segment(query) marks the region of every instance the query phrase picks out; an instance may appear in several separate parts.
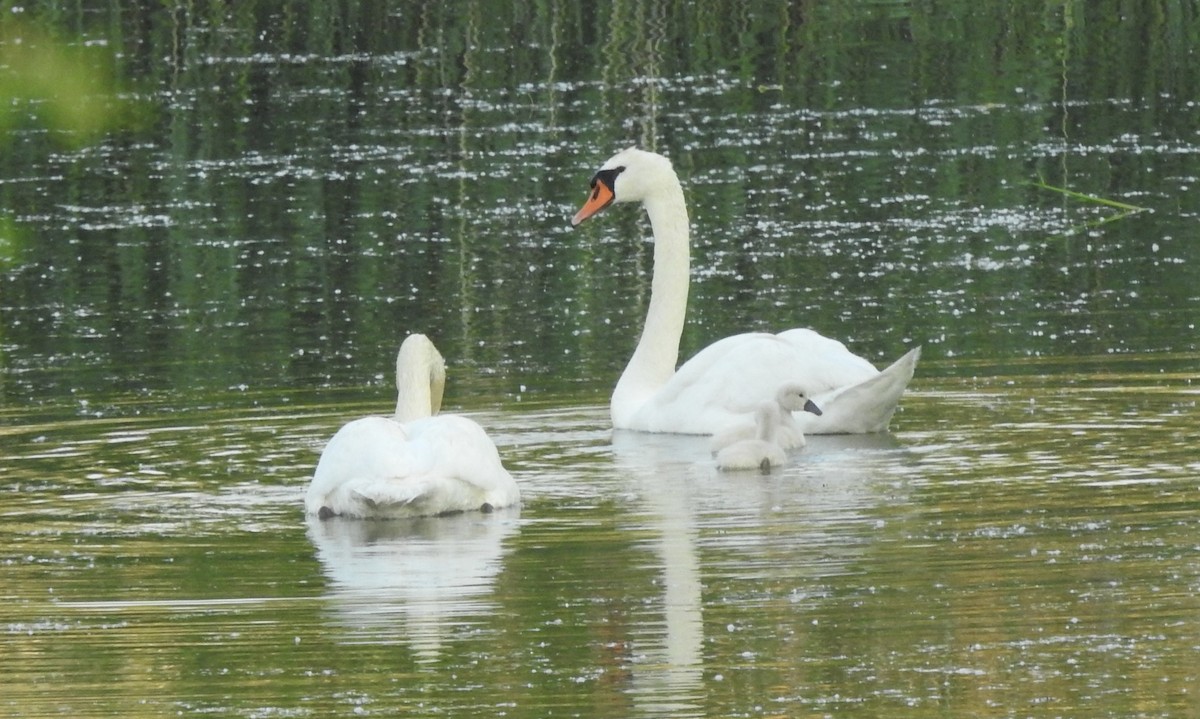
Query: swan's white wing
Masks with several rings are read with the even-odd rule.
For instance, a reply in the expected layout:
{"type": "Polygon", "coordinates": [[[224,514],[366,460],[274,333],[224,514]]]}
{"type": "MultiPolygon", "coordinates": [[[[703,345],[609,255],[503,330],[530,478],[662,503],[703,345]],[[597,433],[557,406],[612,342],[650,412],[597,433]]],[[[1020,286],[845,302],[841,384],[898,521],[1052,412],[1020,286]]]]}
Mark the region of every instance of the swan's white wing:
{"type": "Polygon", "coordinates": [[[844,345],[810,330],[798,329],[775,335],[764,333],[747,333],[724,338],[707,347],[677,370],[674,376],[637,411],[629,428],[647,431],[704,434],[716,433],[733,423],[741,421],[761,402],[774,399],[783,384],[799,384],[811,397],[871,379],[880,373],[868,361],[849,352],[844,345]]]}
{"type": "Polygon", "coordinates": [[[807,412],[794,412],[793,417],[798,428],[805,434],[864,433],[885,431],[902,395],[913,375],[916,363],[920,356],[920,346],[907,353],[881,372],[862,382],[834,389],[812,397],[813,402],[824,412],[819,417],[807,412]]]}
{"type": "Polygon", "coordinates": [[[316,514],[340,488],[353,481],[375,479],[405,473],[408,459],[408,437],[402,425],[387,417],[368,417],[349,422],[341,428],[327,444],[323,451],[306,494],[305,505],[308,512],[316,514]]]}
{"type": "Polygon", "coordinates": [[[405,425],[413,445],[420,448],[421,453],[418,470],[428,475],[458,479],[485,493],[515,486],[511,476],[503,467],[496,446],[480,425],[468,418],[456,415],[439,415],[405,425]]]}
{"type": "Polygon", "coordinates": [[[837,387],[842,387],[864,381],[878,374],[878,369],[866,359],[851,352],[842,342],[824,336],[813,330],[805,328],[797,328],[778,333],[777,337],[791,346],[799,356],[804,358],[804,380],[797,382],[810,397],[837,387]]]}
{"type": "Polygon", "coordinates": [[[439,415],[407,424],[406,429],[410,437],[410,466],[414,473],[404,483],[414,485],[415,498],[407,500],[407,491],[389,490],[403,504],[410,504],[413,513],[432,514],[479,509],[485,505],[496,508],[514,505],[520,502],[519,489],[511,476],[503,466],[494,443],[477,423],[465,417],[454,415],[439,415]]]}
{"type": "Polygon", "coordinates": [[[789,343],[767,333],[746,333],[721,339],[705,348],[680,367],[670,380],[643,405],[634,416],[634,428],[652,431],[690,433],[711,433],[750,413],[763,401],[774,398],[779,385],[797,370],[803,372],[803,360],[789,343]]]}

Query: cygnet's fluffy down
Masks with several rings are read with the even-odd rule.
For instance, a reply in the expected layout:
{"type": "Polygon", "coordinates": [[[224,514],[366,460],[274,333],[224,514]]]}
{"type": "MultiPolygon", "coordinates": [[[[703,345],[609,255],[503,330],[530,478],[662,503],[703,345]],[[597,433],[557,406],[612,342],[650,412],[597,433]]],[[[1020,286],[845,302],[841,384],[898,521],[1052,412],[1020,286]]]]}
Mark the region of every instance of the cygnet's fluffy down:
{"type": "Polygon", "coordinates": [[[775,467],[781,466],[787,462],[786,452],[775,440],[781,416],[784,412],[777,401],[766,401],[761,404],[755,413],[756,433],[752,438],[738,440],[722,448],[716,455],[717,466],[723,470],[759,470],[767,474],[775,467]]]}
{"type": "MultiPolygon", "coordinates": [[[[793,412],[806,411],[819,416],[822,412],[801,387],[794,385],[784,385],[778,391],[775,401],[778,406],[778,420],[773,442],[786,451],[804,447],[806,443],[805,437],[795,419],[793,412]]],[[[752,415],[741,421],[732,424],[714,435],[710,441],[710,448],[715,453],[737,442],[754,438],[759,432],[757,415],[752,415]]]]}

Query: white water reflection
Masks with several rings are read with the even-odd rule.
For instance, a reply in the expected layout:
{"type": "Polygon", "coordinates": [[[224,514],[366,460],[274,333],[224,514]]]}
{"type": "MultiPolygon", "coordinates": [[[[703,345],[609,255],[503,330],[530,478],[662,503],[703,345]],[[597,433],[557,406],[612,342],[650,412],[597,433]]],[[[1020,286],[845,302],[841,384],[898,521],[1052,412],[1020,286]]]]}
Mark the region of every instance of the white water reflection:
{"type": "Polygon", "coordinates": [[[654,549],[661,566],[663,630],[661,634],[649,634],[635,644],[637,654],[647,659],[633,671],[633,693],[638,704],[648,715],[704,716],[703,657],[704,634],[702,590],[695,497],[692,486],[697,477],[710,469],[694,460],[707,456],[707,438],[614,431],[613,447],[616,469],[639,496],[648,515],[642,522],[657,533],[654,549]]]}
{"type": "Polygon", "coordinates": [[[798,570],[809,573],[815,565],[822,574],[836,574],[861,553],[866,541],[848,542],[847,521],[865,522],[862,510],[880,501],[879,482],[889,484],[906,455],[892,435],[813,437],[808,448],[792,453],[790,463],[772,475],[718,472],[710,454],[708,437],[615,431],[612,440],[615,468],[638,498],[644,511],[637,526],[655,531],[653,549],[660,563],[662,633],[645,633],[636,650],[645,660],[634,668],[634,696],[646,715],[703,716],[706,699],[704,648],[706,644],[704,606],[722,602],[710,595],[725,592],[730,583],[713,581],[706,589],[705,576],[749,574],[751,580],[771,576],[786,577],[798,570]],[[824,556],[818,565],[801,558],[810,556],[815,548],[824,556]]]}
{"type": "Polygon", "coordinates": [[[390,521],[368,521],[333,518],[324,521],[308,516],[308,535],[316,548],[319,562],[328,581],[326,600],[336,622],[345,631],[341,641],[348,643],[401,643],[410,645],[419,661],[435,661],[452,632],[495,607],[491,599],[494,583],[502,568],[506,539],[517,531],[519,509],[513,508],[489,514],[467,513],[453,516],[390,521]]]}

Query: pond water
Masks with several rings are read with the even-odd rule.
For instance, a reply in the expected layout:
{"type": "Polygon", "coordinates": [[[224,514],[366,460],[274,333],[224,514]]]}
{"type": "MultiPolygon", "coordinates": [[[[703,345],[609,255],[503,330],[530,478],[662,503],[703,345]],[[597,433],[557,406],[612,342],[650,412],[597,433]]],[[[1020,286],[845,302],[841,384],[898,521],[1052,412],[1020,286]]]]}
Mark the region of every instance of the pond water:
{"type": "Polygon", "coordinates": [[[0,543],[1,712],[13,716],[330,716],[1182,716],[1200,712],[1200,456],[1197,452],[1200,171],[1200,20],[1195,3],[1164,0],[1130,8],[1115,2],[980,4],[722,2],[577,5],[565,2],[189,4],[118,12],[104,4],[11,13],[82,36],[63,43],[107,50],[141,121],[81,144],[66,143],[34,99],[10,103],[26,116],[0,128],[0,543]],[[692,289],[683,355],[736,330],[813,326],[881,365],[920,344],[924,358],[887,435],[815,438],[772,475],[718,473],[703,439],[611,431],[605,404],[645,315],[648,227],[632,208],[614,208],[576,232],[567,226],[597,166],[632,142],[669,154],[685,182],[694,233],[692,289]],[[408,522],[306,521],[300,501],[323,444],[345,420],[391,408],[391,360],[408,331],[428,332],[450,363],[446,405],[485,425],[524,492],[520,509],[408,522]]]}
{"type": "Polygon", "coordinates": [[[888,436],[814,437],[789,466],[771,476],[719,474],[702,439],[612,432],[602,405],[471,413],[494,437],[527,498],[520,510],[410,522],[305,521],[300,507],[304,481],[340,412],[364,413],[378,406],[330,404],[257,412],[204,410],[9,426],[4,530],[6,713],[16,716],[196,713],[254,716],[288,714],[591,716],[929,715],[1176,715],[1197,709],[1200,593],[1196,387],[1136,364],[1065,385],[1050,377],[996,377],[918,383],[888,436]]]}

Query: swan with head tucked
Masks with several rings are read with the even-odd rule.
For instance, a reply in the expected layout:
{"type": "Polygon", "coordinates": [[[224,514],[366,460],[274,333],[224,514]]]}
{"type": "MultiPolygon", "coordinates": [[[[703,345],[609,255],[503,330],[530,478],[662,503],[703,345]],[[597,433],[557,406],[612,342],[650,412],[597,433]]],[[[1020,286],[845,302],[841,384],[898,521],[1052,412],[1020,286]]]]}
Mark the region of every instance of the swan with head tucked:
{"type": "Polygon", "coordinates": [[[323,519],[334,516],[361,518],[392,518],[435,515],[474,510],[488,511],[520,502],[518,485],[502,465],[494,443],[476,422],[458,415],[439,415],[445,379],[444,359],[425,335],[411,334],[402,344],[396,359],[397,406],[393,417],[367,417],[349,422],[340,429],[324,448],[305,498],[306,511],[323,519]]]}
{"type": "Polygon", "coordinates": [[[768,474],[772,468],[781,466],[788,460],[784,449],[776,442],[776,434],[784,411],[778,401],[770,400],[761,403],[754,414],[755,432],[754,437],[738,439],[719,450],[716,456],[717,467],[723,470],[749,470],[756,469],[768,474]]]}
{"type": "Polygon", "coordinates": [[[589,198],[572,220],[574,227],[615,202],[641,203],[649,218],[654,238],[654,262],[650,304],[640,340],[613,392],[610,407],[613,424],[618,429],[691,434],[714,434],[739,421],[761,403],[772,399],[782,383],[805,386],[823,415],[802,412],[792,417],[802,433],[864,433],[885,431],[915,367],[921,349],[916,347],[880,373],[867,359],[854,355],[841,343],[809,329],[794,329],[776,334],[754,332],[730,336],[711,344],[676,370],[680,340],[685,321],[689,283],[689,221],[682,187],[669,159],[657,154],[630,147],[608,160],[592,178],[589,198]]]}
{"type": "MultiPolygon", "coordinates": [[[[791,383],[779,389],[774,399],[778,409],[772,441],[786,451],[806,446],[806,440],[795,420],[794,412],[805,411],[820,416],[822,411],[806,394],[802,388],[791,383]]],[[[715,453],[736,442],[755,438],[759,431],[758,412],[728,426],[713,436],[710,441],[710,449],[715,453]]]]}

